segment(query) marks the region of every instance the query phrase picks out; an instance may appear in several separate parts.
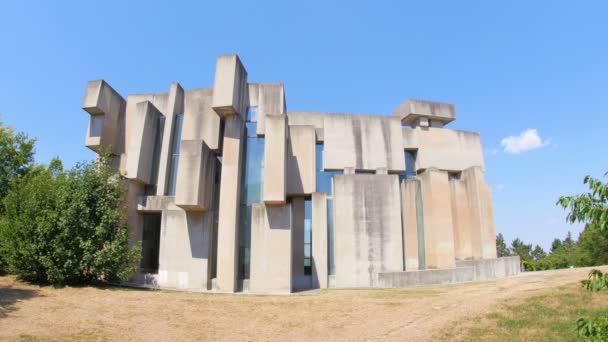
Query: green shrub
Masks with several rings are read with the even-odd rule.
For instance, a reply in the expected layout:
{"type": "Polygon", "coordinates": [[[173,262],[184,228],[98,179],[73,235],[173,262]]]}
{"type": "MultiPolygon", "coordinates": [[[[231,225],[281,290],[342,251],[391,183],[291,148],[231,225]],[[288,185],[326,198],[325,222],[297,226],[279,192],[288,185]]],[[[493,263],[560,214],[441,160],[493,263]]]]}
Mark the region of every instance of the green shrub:
{"type": "Polygon", "coordinates": [[[608,316],[605,316],[593,319],[578,318],[577,322],[578,337],[584,337],[591,338],[598,341],[608,341],[608,316]]]}
{"type": "Polygon", "coordinates": [[[93,281],[117,281],[127,278],[135,271],[140,255],[140,247],[129,248],[123,201],[125,190],[124,182],[111,167],[109,158],[103,156],[92,163],[82,163],[67,171],[63,170],[60,161],[54,160],[48,168],[38,167],[27,175],[12,182],[10,191],[4,200],[5,214],[0,223],[0,252],[8,267],[8,271],[26,280],[59,285],[89,283],[93,281]]]}

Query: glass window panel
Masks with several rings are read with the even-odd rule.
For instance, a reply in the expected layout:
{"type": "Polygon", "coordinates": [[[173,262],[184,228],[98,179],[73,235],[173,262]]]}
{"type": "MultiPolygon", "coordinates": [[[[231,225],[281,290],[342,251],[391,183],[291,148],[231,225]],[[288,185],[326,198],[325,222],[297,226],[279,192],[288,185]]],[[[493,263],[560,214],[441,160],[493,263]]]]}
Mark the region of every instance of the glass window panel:
{"type": "Polygon", "coordinates": [[[246,114],[246,121],[245,126],[247,139],[245,143],[244,166],[240,209],[239,232],[239,277],[244,279],[249,278],[250,263],[251,223],[252,204],[262,202],[264,158],[264,138],[256,135],[257,107],[248,107],[246,114]]]}
{"type": "Polygon", "coordinates": [[[246,121],[251,122],[256,122],[258,121],[257,110],[257,106],[252,106],[247,108],[246,117],[246,121]]]}
{"type": "Polygon", "coordinates": [[[91,115],[90,119],[89,134],[90,137],[99,137],[102,135],[104,122],[104,115],[91,115]]]}
{"type": "Polygon", "coordinates": [[[328,237],[328,264],[329,274],[335,274],[334,250],[334,236],[333,232],[334,228],[333,211],[333,199],[327,198],[327,215],[328,237]]]}

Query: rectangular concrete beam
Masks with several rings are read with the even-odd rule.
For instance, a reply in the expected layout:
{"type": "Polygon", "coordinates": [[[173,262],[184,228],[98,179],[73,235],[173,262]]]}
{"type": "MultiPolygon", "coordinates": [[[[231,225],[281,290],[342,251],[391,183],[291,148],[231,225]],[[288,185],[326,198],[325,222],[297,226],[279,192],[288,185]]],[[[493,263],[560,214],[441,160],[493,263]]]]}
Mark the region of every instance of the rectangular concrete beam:
{"type": "Polygon", "coordinates": [[[323,193],[316,193],[312,193],[312,288],[328,288],[328,276],[329,272],[328,267],[328,235],[327,212],[327,195],[323,193]]]}
{"type": "Polygon", "coordinates": [[[403,259],[401,221],[400,194],[398,175],[334,175],[334,193],[335,227],[334,232],[335,280],[336,287],[372,287],[378,284],[378,272],[403,271],[403,259]]]}
{"type": "Polygon", "coordinates": [[[401,195],[403,231],[403,242],[404,250],[405,270],[419,270],[419,238],[423,238],[418,236],[419,224],[417,217],[416,192],[416,187],[420,185],[418,179],[406,179],[401,182],[401,195]]]}
{"type": "Polygon", "coordinates": [[[137,103],[134,118],[131,119],[132,126],[130,127],[131,131],[129,142],[127,145],[127,155],[126,178],[136,180],[146,184],[150,184],[152,180],[151,178],[153,165],[155,141],[157,140],[156,134],[159,123],[159,119],[162,115],[158,109],[149,101],[137,103]]]}
{"type": "Polygon", "coordinates": [[[244,144],[244,123],[240,116],[233,116],[226,119],[225,124],[223,143],[223,153],[220,192],[217,255],[217,285],[220,290],[230,292],[237,292],[239,226],[239,212],[244,144]]]}
{"type": "Polygon", "coordinates": [[[328,170],[341,170],[351,166],[357,170],[374,171],[379,168],[386,168],[390,174],[405,171],[405,160],[403,148],[403,137],[399,120],[394,117],[330,114],[326,114],[324,118],[324,168],[328,170]]]}
{"type": "Polygon", "coordinates": [[[419,175],[421,182],[421,187],[423,200],[424,220],[425,258],[427,268],[431,269],[442,268],[451,268],[455,267],[453,224],[451,212],[451,198],[447,172],[434,169],[429,169],[419,175]]]}
{"type": "Polygon", "coordinates": [[[249,289],[251,293],[278,294],[291,292],[292,288],[292,214],[291,204],[275,206],[267,206],[263,204],[253,204],[252,209],[251,246],[251,260],[249,289]]]}
{"type": "Polygon", "coordinates": [[[213,213],[187,212],[179,210],[168,210],[163,212],[161,223],[161,234],[159,256],[159,286],[184,289],[211,289],[211,276],[213,228],[213,213]]]}
{"type": "Polygon", "coordinates": [[[417,170],[422,170],[430,168],[437,168],[443,170],[456,171],[460,171],[473,166],[480,166],[483,171],[484,165],[483,155],[479,133],[430,127],[426,129],[402,127],[402,143],[404,149],[417,149],[416,164],[417,170]]]}
{"type": "Polygon", "coordinates": [[[216,158],[203,140],[182,140],[180,146],[179,165],[177,177],[175,200],[176,205],[188,211],[206,211],[211,209],[215,183],[216,158]]]}
{"type": "Polygon", "coordinates": [[[265,135],[266,131],[265,120],[267,115],[282,115],[286,113],[286,107],[284,87],[283,84],[258,84],[258,118],[256,132],[259,135],[265,135]]]}
{"type": "Polygon", "coordinates": [[[264,148],[263,199],[264,203],[269,204],[284,204],[286,200],[286,170],[287,144],[286,115],[266,115],[266,135],[264,148]]]}
{"type": "Polygon", "coordinates": [[[112,146],[111,152],[116,155],[120,155],[119,144],[121,124],[124,124],[124,119],[126,104],[125,100],[108,84],[103,80],[88,81],[83,103],[82,108],[90,114],[90,121],[85,142],[85,146],[97,152],[103,147],[112,146]]]}
{"type": "Polygon", "coordinates": [[[473,253],[473,245],[481,247],[480,234],[473,234],[473,230],[472,213],[465,182],[462,180],[452,179],[450,181],[451,203],[451,208],[453,221],[455,256],[456,260],[460,260],[479,259],[480,255],[480,248],[476,248],[476,253],[473,253]]]}
{"type": "Polygon", "coordinates": [[[471,233],[470,238],[472,245],[472,259],[485,259],[496,258],[496,248],[494,220],[490,187],[485,182],[483,172],[480,167],[473,167],[463,171],[461,177],[465,184],[471,218],[471,233]]]}
{"type": "Polygon", "coordinates": [[[237,55],[227,55],[218,57],[215,76],[212,107],[215,112],[221,117],[226,117],[234,115],[245,115],[246,103],[248,89],[247,84],[247,72],[237,55]]]}
{"type": "Polygon", "coordinates": [[[451,104],[428,101],[409,99],[394,110],[393,115],[400,118],[402,125],[413,125],[418,119],[423,118],[441,122],[446,124],[456,119],[456,113],[455,106],[451,104]]]}
{"type": "Polygon", "coordinates": [[[166,195],[168,179],[171,148],[171,143],[173,139],[175,118],[177,114],[182,114],[184,110],[184,89],[177,83],[172,83],[170,89],[165,112],[165,118],[163,136],[160,155],[158,175],[157,195],[162,196],[166,195]]]}
{"type": "Polygon", "coordinates": [[[221,119],[212,108],[213,88],[201,89],[190,90],[185,92],[184,107],[184,119],[182,133],[182,140],[198,140],[202,139],[212,151],[216,152],[220,150],[221,146],[221,119]]]}
{"type": "Polygon", "coordinates": [[[287,196],[298,195],[308,195],[315,191],[316,185],[315,131],[313,126],[289,126],[288,150],[287,155],[287,196]]]}

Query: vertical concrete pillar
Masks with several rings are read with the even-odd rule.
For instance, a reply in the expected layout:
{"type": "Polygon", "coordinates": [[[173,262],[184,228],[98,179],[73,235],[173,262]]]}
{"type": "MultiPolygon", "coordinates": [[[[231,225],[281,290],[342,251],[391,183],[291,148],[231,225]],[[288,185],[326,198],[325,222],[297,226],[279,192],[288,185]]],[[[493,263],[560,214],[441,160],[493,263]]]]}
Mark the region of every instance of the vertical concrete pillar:
{"type": "Polygon", "coordinates": [[[290,293],[292,289],[292,215],[291,204],[279,205],[272,206],[260,203],[252,205],[252,227],[250,279],[249,288],[251,293],[265,293],[269,294],[284,293],[290,293]]]}
{"type": "Polygon", "coordinates": [[[460,180],[450,180],[451,204],[452,218],[453,218],[454,238],[455,256],[456,260],[464,260],[473,259],[472,241],[479,243],[479,236],[474,237],[472,227],[470,202],[467,193],[465,182],[460,180]]]}
{"type": "Polygon", "coordinates": [[[424,223],[425,256],[427,268],[451,268],[455,267],[453,225],[451,209],[451,199],[450,190],[447,172],[434,169],[428,169],[418,176],[421,181],[422,195],[423,199],[424,223]]]}
{"type": "Polygon", "coordinates": [[[131,179],[135,179],[146,184],[150,184],[151,182],[154,155],[154,150],[157,128],[159,124],[159,119],[162,115],[158,109],[149,101],[145,101],[137,104],[135,114],[132,119],[133,126],[131,128],[131,133],[127,147],[126,178],[131,179]]]}
{"type": "Polygon", "coordinates": [[[178,83],[172,83],[170,89],[167,104],[163,135],[163,139],[161,148],[158,174],[157,195],[160,196],[164,196],[166,192],[168,171],[170,159],[172,137],[175,115],[183,113],[184,107],[184,91],[178,83]]]}
{"type": "Polygon", "coordinates": [[[187,212],[171,204],[168,209],[163,211],[161,222],[161,235],[159,255],[159,285],[167,287],[186,289],[211,289],[210,277],[212,260],[213,222],[213,213],[187,212]]]}
{"type": "Polygon", "coordinates": [[[126,203],[127,207],[126,212],[126,216],[128,225],[129,245],[132,246],[141,241],[143,236],[143,230],[142,215],[137,210],[138,198],[144,194],[144,184],[139,182],[128,180],[127,185],[126,203]]]}
{"type": "Polygon", "coordinates": [[[416,188],[418,184],[418,179],[404,179],[401,183],[402,213],[403,238],[405,269],[409,271],[419,269],[418,230],[416,203],[416,188]]]}
{"type": "Polygon", "coordinates": [[[327,202],[326,193],[312,193],[312,288],[328,288],[328,276],[329,272],[328,267],[328,245],[327,202]]]}
{"type": "Polygon", "coordinates": [[[470,239],[472,246],[472,259],[496,258],[495,236],[495,232],[493,212],[491,200],[491,192],[489,186],[485,183],[483,173],[480,167],[472,167],[463,171],[461,177],[465,184],[467,194],[471,220],[471,232],[470,239]]]}
{"type": "Polygon", "coordinates": [[[286,115],[266,115],[266,133],[264,149],[263,199],[265,204],[284,204],[286,199],[286,182],[287,130],[286,115]]]}
{"type": "Polygon", "coordinates": [[[220,191],[217,257],[217,285],[220,290],[231,292],[237,291],[238,261],[239,221],[239,210],[244,138],[244,124],[240,116],[233,116],[225,119],[223,147],[223,154],[220,191]]]}
{"type": "Polygon", "coordinates": [[[300,197],[294,197],[291,201],[293,222],[292,243],[292,274],[294,279],[298,279],[304,275],[304,247],[305,229],[304,225],[305,215],[305,209],[304,198],[300,197]]]}

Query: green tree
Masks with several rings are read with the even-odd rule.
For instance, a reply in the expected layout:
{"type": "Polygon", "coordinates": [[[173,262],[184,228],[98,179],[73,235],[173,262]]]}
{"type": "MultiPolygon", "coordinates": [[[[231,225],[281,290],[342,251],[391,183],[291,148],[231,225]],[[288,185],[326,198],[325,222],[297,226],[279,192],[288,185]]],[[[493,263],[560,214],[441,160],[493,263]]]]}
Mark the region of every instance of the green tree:
{"type": "Polygon", "coordinates": [[[555,238],[552,243],[550,252],[553,253],[562,246],[562,241],[560,239],[556,238],[555,238]]]}
{"type": "Polygon", "coordinates": [[[534,261],[538,261],[542,259],[547,255],[545,251],[538,245],[537,244],[531,252],[531,256],[534,261]]]}
{"type": "Polygon", "coordinates": [[[531,250],[532,252],[532,245],[530,244],[525,244],[521,239],[517,238],[512,241],[511,246],[511,250],[512,254],[517,255],[519,255],[522,261],[532,261],[531,250]]]}
{"type": "Polygon", "coordinates": [[[510,254],[509,250],[505,242],[505,240],[501,232],[496,237],[496,243],[497,255],[498,257],[502,257],[509,256],[510,254]]]}
{"type": "MultiPolygon", "coordinates": [[[[603,232],[608,232],[608,184],[590,176],[586,176],[583,181],[589,188],[589,192],[582,194],[570,196],[563,196],[558,199],[557,204],[568,211],[567,220],[572,223],[577,222],[583,223],[588,225],[603,232]]],[[[604,176],[608,176],[607,172],[604,176]]]]}
{"type": "MultiPolygon", "coordinates": [[[[8,193],[11,180],[16,177],[22,177],[33,167],[34,148],[35,140],[30,138],[23,133],[17,133],[10,127],[4,125],[0,120],[0,200],[2,200],[8,193]]],[[[4,213],[4,208],[0,204],[0,214],[4,213]]]]}
{"type": "Polygon", "coordinates": [[[109,158],[102,156],[92,163],[82,163],[65,172],[60,162],[55,159],[47,168],[37,167],[26,176],[11,183],[10,191],[4,200],[6,215],[0,223],[0,253],[5,256],[9,270],[26,280],[56,284],[76,284],[97,281],[114,281],[125,279],[135,271],[141,252],[139,247],[129,248],[123,203],[125,184],[110,165],[109,158]]]}

